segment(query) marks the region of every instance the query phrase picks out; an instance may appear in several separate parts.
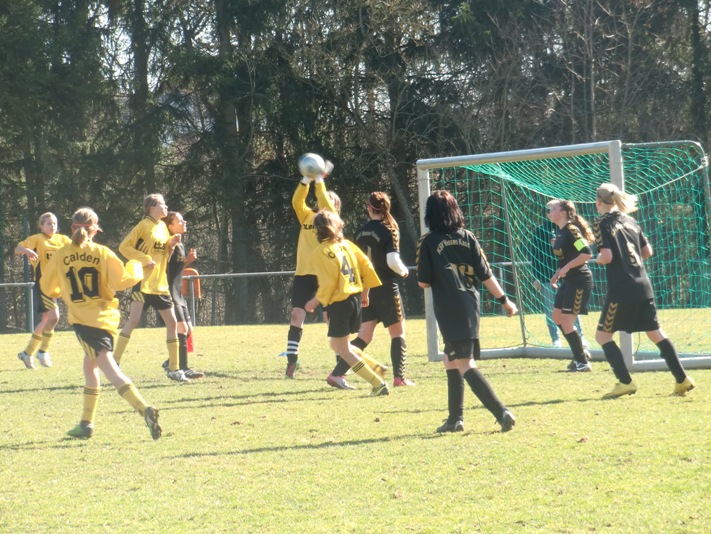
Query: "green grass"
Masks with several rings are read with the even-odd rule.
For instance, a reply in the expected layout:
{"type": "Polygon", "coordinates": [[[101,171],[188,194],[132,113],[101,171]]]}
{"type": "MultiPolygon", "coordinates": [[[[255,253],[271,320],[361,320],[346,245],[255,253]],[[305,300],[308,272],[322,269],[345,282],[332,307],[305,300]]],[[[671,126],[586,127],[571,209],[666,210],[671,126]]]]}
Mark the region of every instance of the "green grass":
{"type": "MultiPolygon", "coordinates": [[[[394,389],[389,397],[368,398],[369,387],[357,377],[348,378],[358,391],[336,391],[323,381],[334,362],[322,324],[306,326],[302,346],[302,370],[295,381],[283,380],[284,359],[276,357],[285,344],[287,326],[198,327],[192,366],[210,372],[206,379],[183,386],[167,380],[159,367],[165,356],[162,330],[137,330],[122,365],[149,403],[160,407],[164,437],[154,443],[138,415],[105,382],[93,439],[79,442],[64,435],[80,418],[83,380],[79,345],[71,332],[58,332],[53,349],[54,368],[26,371],[14,355],[25,345],[28,335],[1,336],[4,354],[0,367],[0,527],[1,532],[615,532],[709,532],[709,396],[710,371],[693,371],[698,387],[688,398],[670,398],[673,382],[669,373],[640,373],[634,377],[640,388],[636,396],[610,401],[598,400],[615,382],[606,364],[596,363],[592,374],[572,375],[561,372],[566,363],[559,360],[484,360],[480,366],[500,397],[519,418],[514,431],[504,434],[468,390],[465,399],[465,433],[439,436],[433,431],[446,416],[446,380],[440,364],[426,362],[423,320],[408,321],[409,373],[418,387],[394,389]]],[[[370,352],[384,361],[389,360],[387,335],[379,328],[370,352]]],[[[484,342],[507,324],[486,319],[481,330],[484,342]]]]}

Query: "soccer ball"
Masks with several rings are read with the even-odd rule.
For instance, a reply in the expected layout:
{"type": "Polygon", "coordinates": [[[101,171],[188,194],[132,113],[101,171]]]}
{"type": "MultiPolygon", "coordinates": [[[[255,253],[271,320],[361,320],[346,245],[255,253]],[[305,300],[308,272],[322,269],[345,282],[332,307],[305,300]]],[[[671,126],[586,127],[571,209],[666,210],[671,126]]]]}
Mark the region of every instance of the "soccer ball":
{"type": "Polygon", "coordinates": [[[308,178],[314,179],[326,171],[326,163],[320,155],[313,153],[305,153],[300,156],[298,164],[301,175],[308,178]]]}

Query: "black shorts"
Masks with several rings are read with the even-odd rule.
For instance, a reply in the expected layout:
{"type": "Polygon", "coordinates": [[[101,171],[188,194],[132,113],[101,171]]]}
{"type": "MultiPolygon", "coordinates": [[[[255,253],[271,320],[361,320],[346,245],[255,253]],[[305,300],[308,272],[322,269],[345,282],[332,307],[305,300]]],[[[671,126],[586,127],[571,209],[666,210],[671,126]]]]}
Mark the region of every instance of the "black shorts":
{"type": "Polygon", "coordinates": [[[300,308],[305,309],[306,303],[314,297],[318,289],[318,280],[316,275],[298,275],[294,277],[292,289],[292,300],[291,302],[292,308],[300,308]]]}
{"type": "Polygon", "coordinates": [[[78,324],[72,325],[76,335],[86,354],[94,361],[101,351],[106,350],[112,353],[114,339],[112,335],[105,330],[78,324]]]}
{"type": "Polygon", "coordinates": [[[342,301],[332,303],[328,305],[328,337],[339,338],[348,336],[359,331],[361,323],[361,295],[359,293],[350,296],[346,299],[342,301]]]}
{"type": "Polygon", "coordinates": [[[173,302],[170,295],[157,295],[145,293],[140,290],[140,283],[133,287],[131,295],[132,300],[145,303],[147,305],[152,307],[158,311],[166,310],[173,308],[173,302]]]}
{"type": "Polygon", "coordinates": [[[57,308],[57,301],[43,294],[40,289],[39,281],[35,281],[32,294],[33,298],[33,308],[38,315],[40,315],[46,312],[57,308]]]}
{"type": "Polygon", "coordinates": [[[636,301],[613,302],[608,296],[603,306],[597,330],[608,333],[613,333],[619,331],[624,331],[629,333],[636,332],[646,332],[660,329],[656,307],[653,299],[647,299],[636,301]]]}
{"type": "Polygon", "coordinates": [[[369,305],[362,309],[362,322],[367,322],[371,321],[382,322],[384,327],[388,327],[404,320],[404,316],[399,289],[397,284],[389,284],[370,289],[369,294],[369,305]]]}
{"type": "Polygon", "coordinates": [[[468,359],[473,358],[476,360],[480,360],[481,351],[479,339],[471,339],[452,342],[445,342],[444,348],[444,352],[448,357],[450,361],[460,359],[468,359]]]}
{"type": "Polygon", "coordinates": [[[588,315],[588,308],[592,291],[592,285],[585,284],[585,285],[566,283],[564,278],[558,283],[560,284],[554,300],[554,307],[560,309],[563,314],[588,315]]]}

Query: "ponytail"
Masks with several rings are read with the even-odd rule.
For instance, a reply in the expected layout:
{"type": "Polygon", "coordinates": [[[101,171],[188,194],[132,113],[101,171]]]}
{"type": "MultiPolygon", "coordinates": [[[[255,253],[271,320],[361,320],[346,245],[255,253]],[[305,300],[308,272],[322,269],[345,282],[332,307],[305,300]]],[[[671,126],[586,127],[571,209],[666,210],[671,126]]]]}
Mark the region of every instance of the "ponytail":
{"type": "Polygon", "coordinates": [[[598,188],[596,194],[597,198],[604,204],[614,206],[622,213],[631,213],[637,210],[637,205],[638,197],[619,190],[617,186],[611,183],[605,183],[598,188]]]}
{"type": "Polygon", "coordinates": [[[72,217],[72,243],[77,246],[81,247],[92,238],[95,233],[102,230],[101,229],[98,224],[98,216],[91,208],[85,207],[77,210],[72,217]]]}

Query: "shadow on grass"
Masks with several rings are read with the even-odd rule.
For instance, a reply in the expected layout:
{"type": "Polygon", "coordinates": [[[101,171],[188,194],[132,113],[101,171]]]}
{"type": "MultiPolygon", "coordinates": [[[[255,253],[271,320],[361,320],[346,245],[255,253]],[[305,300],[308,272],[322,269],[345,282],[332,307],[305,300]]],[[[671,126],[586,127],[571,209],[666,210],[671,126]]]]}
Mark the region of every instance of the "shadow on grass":
{"type": "Polygon", "coordinates": [[[59,391],[68,390],[82,390],[84,387],[84,385],[76,385],[54,386],[43,387],[33,388],[29,388],[6,390],[0,390],[0,394],[32,393],[45,392],[59,391]]]}
{"type": "Polygon", "coordinates": [[[197,453],[187,453],[179,455],[165,457],[169,460],[191,458],[199,458],[240,455],[291,451],[310,450],[317,450],[342,447],[358,447],[364,445],[379,443],[386,443],[417,439],[447,439],[448,436],[455,436],[459,437],[476,434],[478,435],[501,434],[498,432],[480,431],[482,432],[446,433],[439,434],[434,432],[407,434],[394,437],[371,438],[358,440],[330,441],[314,444],[305,444],[265,447],[228,451],[197,453]]]}
{"type": "Polygon", "coordinates": [[[27,450],[67,449],[74,449],[87,443],[87,440],[81,440],[70,437],[64,437],[57,441],[31,441],[23,443],[0,445],[0,450],[12,451],[27,450]]]}

